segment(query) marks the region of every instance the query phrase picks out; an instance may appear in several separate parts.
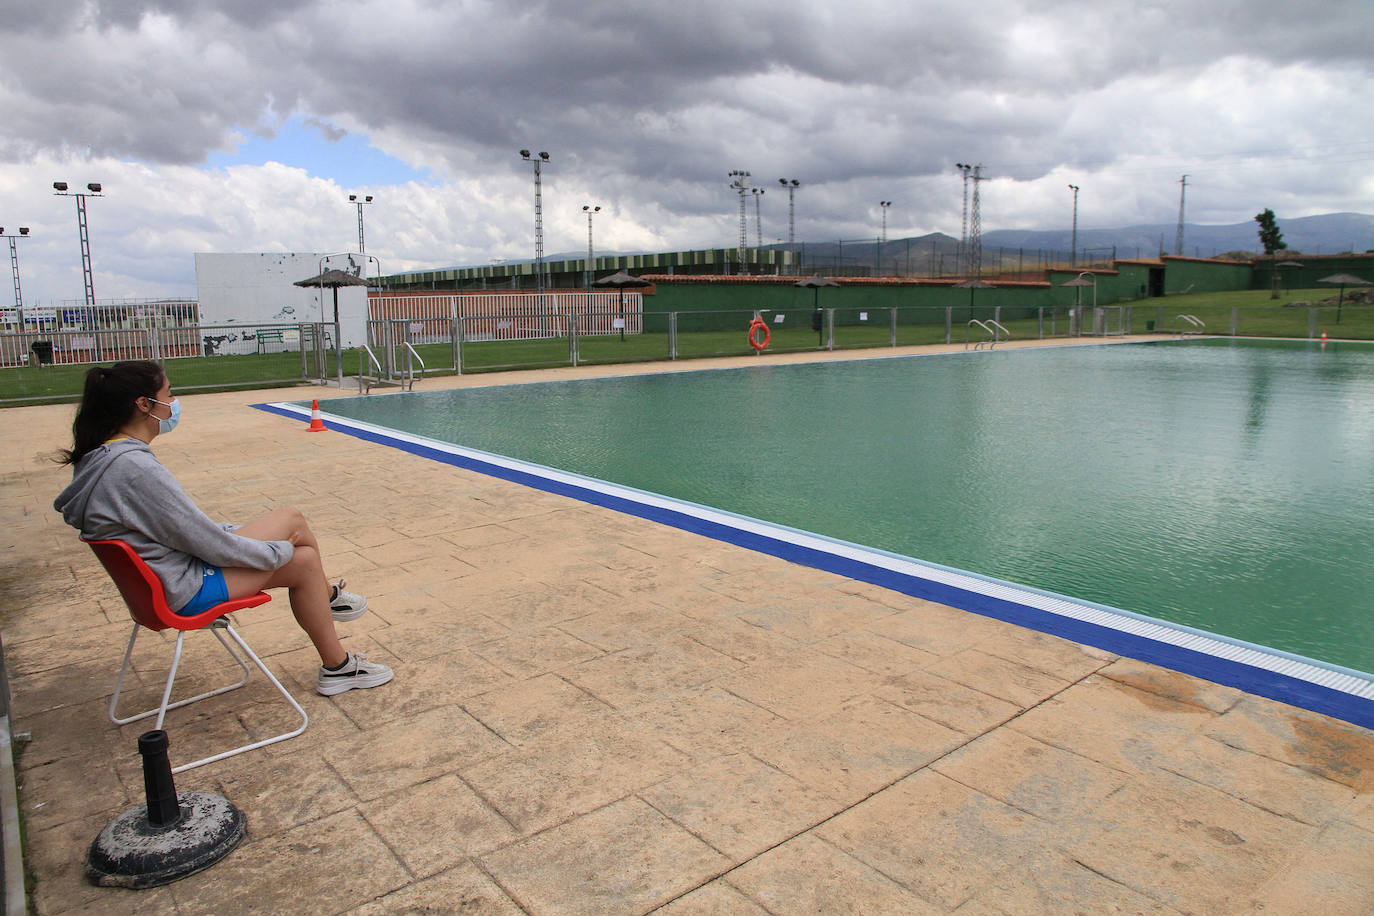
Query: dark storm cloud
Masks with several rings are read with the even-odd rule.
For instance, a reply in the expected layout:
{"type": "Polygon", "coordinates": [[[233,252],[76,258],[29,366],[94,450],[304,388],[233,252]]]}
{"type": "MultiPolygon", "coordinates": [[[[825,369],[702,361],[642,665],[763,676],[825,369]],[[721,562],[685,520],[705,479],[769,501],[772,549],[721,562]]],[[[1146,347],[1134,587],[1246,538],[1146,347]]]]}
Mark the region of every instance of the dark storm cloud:
{"type": "Polygon", "coordinates": [[[686,3],[560,2],[502,5],[478,2],[338,4],[274,0],[55,0],[19,17],[27,26],[0,40],[11,66],[1,89],[9,123],[1,152],[11,157],[62,147],[171,163],[195,163],[225,144],[229,131],[270,124],[297,111],[333,122],[347,115],[363,130],[392,128],[449,148],[454,170],[513,145],[558,144],[571,161],[645,178],[714,176],[723,161],[760,156],[841,178],[889,172],[896,156],[917,174],[947,167],[955,149],[970,157],[1040,142],[1021,166],[1032,173],[1073,158],[1112,159],[1122,132],[1102,131],[1076,142],[1043,143],[1067,124],[1077,99],[1140,74],[1198,70],[1216,57],[1238,54],[1284,63],[1343,64],[1367,73],[1370,5],[1354,1],[1323,4],[1323,15],[1294,15],[1280,3],[1021,3],[995,0],[972,15],[966,3],[797,3],[785,9],[755,0],[686,3]]]}
{"type": "MultiPolygon", "coordinates": [[[[47,187],[53,177],[105,180],[125,190],[98,210],[97,236],[116,220],[158,228],[157,244],[168,250],[301,250],[346,244],[353,229],[330,177],[275,164],[212,170],[194,168],[246,136],[270,137],[292,117],[328,138],[351,134],[435,177],[434,186],[394,185],[372,214],[378,239],[393,239],[395,259],[438,266],[529,252],[529,174],[516,149],[550,150],[545,187],[549,251],[575,248],[586,235],[581,203],[604,205],[597,236],[613,247],[643,249],[731,244],[739,221],[725,172],[745,168],[764,189],[765,242],[786,232],[781,177],[799,178],[798,237],[857,238],[873,235],[879,199],[894,199],[893,231],[958,233],[961,219],[957,161],[985,164],[984,226],[1059,226],[1068,219],[1066,182],[1082,183],[1082,224],[1115,225],[1171,219],[1181,172],[1194,174],[1190,218],[1239,222],[1266,205],[1288,212],[1374,209],[1367,121],[1374,8],[1367,0],[1323,0],[1300,7],[1276,0],[1055,0],[771,2],[760,0],[547,0],[515,4],[496,0],[2,0],[5,28],[0,34],[0,189],[32,195],[20,204],[55,220],[42,237],[71,234],[47,187]],[[76,174],[87,161],[100,167],[88,178],[76,174]]],[[[101,237],[101,263],[114,263],[123,232],[101,237]]]]}

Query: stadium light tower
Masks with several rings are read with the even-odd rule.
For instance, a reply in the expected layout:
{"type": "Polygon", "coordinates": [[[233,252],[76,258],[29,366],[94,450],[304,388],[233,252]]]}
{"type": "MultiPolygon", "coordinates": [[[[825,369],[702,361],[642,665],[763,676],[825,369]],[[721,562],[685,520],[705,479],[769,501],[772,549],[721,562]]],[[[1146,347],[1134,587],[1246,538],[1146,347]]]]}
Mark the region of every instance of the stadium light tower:
{"type": "Polygon", "coordinates": [[[16,243],[19,238],[28,238],[30,230],[28,227],[20,227],[17,234],[4,234],[4,228],[0,226],[0,237],[8,238],[11,256],[16,309],[22,309],[23,305],[16,243]]]}
{"type": "Polygon", "coordinates": [[[87,192],[68,192],[69,184],[64,181],[56,181],[52,184],[56,196],[74,196],[77,200],[78,223],[82,256],[85,304],[92,307],[95,302],[85,199],[89,196],[103,196],[101,183],[87,183],[87,192]]]}
{"type": "Polygon", "coordinates": [[[1073,208],[1071,242],[1071,266],[1076,268],[1077,244],[1077,217],[1079,186],[1071,184],[1067,186],[1073,191],[1073,208]]]}
{"type": "Polygon", "coordinates": [[[363,212],[363,206],[373,203],[373,198],[370,194],[360,199],[358,195],[350,194],[348,200],[356,205],[357,211],[359,250],[359,254],[365,254],[364,219],[363,212]]]}
{"type": "Polygon", "coordinates": [[[763,246],[761,224],[761,209],[760,205],[761,199],[766,190],[762,188],[755,187],[750,189],[754,197],[756,206],[756,246],[761,249],[763,246]]]}
{"type": "Polygon", "coordinates": [[[888,210],[892,204],[892,201],[880,201],[880,206],[882,214],[881,243],[885,245],[888,239],[887,234],[887,216],[888,210]]]}
{"type": "Polygon", "coordinates": [[[582,210],[586,213],[588,230],[588,247],[587,268],[585,272],[585,285],[590,291],[593,280],[594,266],[593,231],[593,215],[601,210],[601,206],[583,205],[582,210]]]}
{"type": "Polygon", "coordinates": [[[544,269],[544,250],[542,220],[542,196],[541,173],[542,165],[550,161],[549,152],[539,151],[536,156],[532,156],[530,150],[522,148],[519,152],[522,160],[533,164],[535,187],[535,266],[537,291],[542,294],[546,285],[544,269]]]}
{"type": "Polygon", "coordinates": [[[981,216],[979,183],[983,180],[981,164],[977,165],[962,163],[955,163],[963,175],[964,197],[964,213],[960,247],[960,273],[967,277],[981,277],[981,216]],[[973,193],[972,210],[970,214],[968,187],[970,176],[973,182],[973,193]]]}
{"type": "Polygon", "coordinates": [[[795,191],[801,183],[795,179],[785,179],[779,178],[779,184],[787,189],[788,193],[788,246],[790,251],[795,248],[795,214],[794,197],[795,191]]]}
{"type": "Polygon", "coordinates": [[[732,170],[727,174],[731,179],[729,187],[737,192],[739,199],[739,233],[738,260],[741,272],[744,272],[747,244],[747,224],[746,195],[749,189],[748,179],[752,176],[748,171],[732,170]]]}
{"type": "Polygon", "coordinates": [[[1184,174],[1179,182],[1181,186],[1175,250],[1178,256],[1183,256],[1184,236],[1184,207],[1188,174],[1184,174]]]}

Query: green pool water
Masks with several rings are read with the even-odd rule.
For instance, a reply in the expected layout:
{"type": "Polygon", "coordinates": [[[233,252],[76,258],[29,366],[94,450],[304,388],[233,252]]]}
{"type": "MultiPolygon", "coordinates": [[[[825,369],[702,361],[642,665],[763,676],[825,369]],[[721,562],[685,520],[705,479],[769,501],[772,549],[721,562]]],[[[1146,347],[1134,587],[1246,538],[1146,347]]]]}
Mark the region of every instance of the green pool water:
{"type": "Polygon", "coordinates": [[[630,486],[938,563],[1181,623],[1369,672],[1374,670],[1374,610],[1370,583],[1374,538],[1374,346],[1214,340],[987,352],[692,372],[333,400],[328,412],[630,486]]]}

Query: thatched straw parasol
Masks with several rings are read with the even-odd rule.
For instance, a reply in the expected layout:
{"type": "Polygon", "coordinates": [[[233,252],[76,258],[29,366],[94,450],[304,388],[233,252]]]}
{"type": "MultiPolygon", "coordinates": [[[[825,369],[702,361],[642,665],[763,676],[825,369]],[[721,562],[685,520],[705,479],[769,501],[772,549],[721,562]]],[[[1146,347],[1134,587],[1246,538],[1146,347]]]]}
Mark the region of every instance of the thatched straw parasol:
{"type": "Polygon", "coordinates": [[[339,320],[338,305],[338,288],[345,286],[369,286],[368,280],[339,269],[329,269],[324,271],[317,276],[296,282],[292,285],[305,288],[329,288],[333,289],[334,323],[338,324],[339,320]]]}

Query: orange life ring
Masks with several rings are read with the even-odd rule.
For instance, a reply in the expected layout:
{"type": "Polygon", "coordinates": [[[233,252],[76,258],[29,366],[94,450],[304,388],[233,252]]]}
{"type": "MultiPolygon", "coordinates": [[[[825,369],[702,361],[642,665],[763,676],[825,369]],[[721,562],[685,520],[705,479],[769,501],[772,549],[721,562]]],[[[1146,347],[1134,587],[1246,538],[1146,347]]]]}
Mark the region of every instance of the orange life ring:
{"type": "Polygon", "coordinates": [[[769,327],[761,318],[756,316],[752,320],[749,327],[748,338],[749,343],[755,350],[760,352],[767,347],[771,338],[771,333],[769,327]],[[762,336],[761,340],[756,338],[756,333],[762,331],[762,336]]]}

